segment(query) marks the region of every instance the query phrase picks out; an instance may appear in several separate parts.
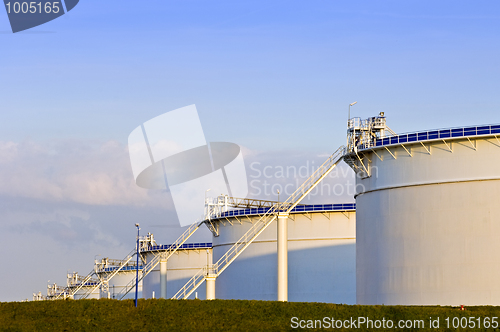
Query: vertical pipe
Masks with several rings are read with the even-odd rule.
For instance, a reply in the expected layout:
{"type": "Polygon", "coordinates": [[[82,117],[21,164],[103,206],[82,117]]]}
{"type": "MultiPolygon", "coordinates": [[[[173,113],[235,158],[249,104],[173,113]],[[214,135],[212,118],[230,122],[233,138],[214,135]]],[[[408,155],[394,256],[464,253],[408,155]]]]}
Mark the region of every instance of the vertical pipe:
{"type": "Polygon", "coordinates": [[[287,244],[288,238],[288,231],[287,226],[288,214],[279,212],[278,216],[277,225],[277,251],[278,263],[277,261],[278,274],[277,272],[278,278],[277,282],[278,284],[278,289],[277,300],[285,302],[288,301],[288,248],[287,244]]]}
{"type": "Polygon", "coordinates": [[[167,261],[165,260],[161,260],[160,263],[160,298],[166,299],[167,297],[167,261]]]}

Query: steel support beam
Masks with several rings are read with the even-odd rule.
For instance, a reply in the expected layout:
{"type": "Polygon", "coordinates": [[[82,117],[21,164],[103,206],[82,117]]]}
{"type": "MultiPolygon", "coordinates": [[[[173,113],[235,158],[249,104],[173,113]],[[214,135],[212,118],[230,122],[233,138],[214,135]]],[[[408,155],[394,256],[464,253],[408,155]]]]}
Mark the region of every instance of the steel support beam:
{"type": "Polygon", "coordinates": [[[205,277],[206,287],[206,299],[209,300],[214,300],[215,298],[215,288],[216,274],[209,274],[205,277]]]}
{"type": "Polygon", "coordinates": [[[288,229],[287,225],[288,219],[288,213],[284,213],[280,212],[278,215],[277,226],[277,251],[278,265],[277,278],[278,288],[277,300],[285,302],[288,301],[288,234],[288,229]]]}
{"type": "Polygon", "coordinates": [[[166,299],[167,297],[167,260],[161,260],[160,263],[160,298],[166,299]]]}

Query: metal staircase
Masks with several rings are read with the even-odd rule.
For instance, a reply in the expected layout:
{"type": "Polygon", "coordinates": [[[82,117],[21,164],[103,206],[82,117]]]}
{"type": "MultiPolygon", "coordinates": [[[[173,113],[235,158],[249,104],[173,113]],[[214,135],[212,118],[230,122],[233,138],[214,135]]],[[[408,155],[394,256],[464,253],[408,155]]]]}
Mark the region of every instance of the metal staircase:
{"type": "Polygon", "coordinates": [[[213,221],[218,219],[229,211],[229,207],[235,208],[254,209],[265,209],[272,208],[276,203],[276,201],[263,200],[247,198],[237,198],[226,195],[221,195],[215,198],[206,198],[205,203],[205,208],[204,219],[205,224],[212,233],[214,237],[219,237],[219,229],[217,223],[213,221]]]}
{"type": "Polygon", "coordinates": [[[74,295],[78,292],[84,287],[88,288],[84,294],[79,299],[86,299],[95,291],[110,280],[126,266],[127,266],[136,253],[136,249],[133,249],[126,257],[117,264],[115,269],[110,273],[101,276],[96,272],[99,272],[96,267],[83,278],[82,279],[79,275],[75,281],[70,284],[70,283],[65,287],[63,291],[56,293],[58,294],[49,298],[55,300],[62,298],[74,298],[74,295]]]}
{"type": "Polygon", "coordinates": [[[76,287],[71,287],[75,285],[68,285],[63,289],[60,291],[58,291],[50,296],[48,294],[47,299],[53,300],[57,300],[62,298],[64,299],[69,298],[73,298],[74,295],[83,287],[88,283],[93,281],[93,276],[95,275],[95,271],[93,270],[88,274],[86,275],[76,287]]]}
{"type": "Polygon", "coordinates": [[[208,275],[218,277],[277,217],[277,213],[288,213],[322,181],[337,165],[343,158],[345,150],[345,146],[341,146],[284,202],[275,204],[256,222],[252,226],[215,264],[207,266],[199,270],[171,299],[187,299],[205,280],[208,275]]]}
{"type": "Polygon", "coordinates": [[[122,260],[121,260],[114,270],[111,273],[100,276],[97,272],[97,265],[95,268],[94,272],[99,278],[99,282],[95,285],[93,287],[89,287],[89,289],[82,295],[81,299],[85,299],[89,296],[96,290],[100,288],[103,284],[107,284],[111,279],[123,269],[123,267],[127,266],[128,264],[136,254],[136,249],[134,249],[122,260]]]}
{"type": "Polygon", "coordinates": [[[52,285],[48,285],[47,290],[47,295],[46,299],[49,300],[54,300],[58,299],[62,297],[64,299],[69,298],[68,287],[63,287],[56,285],[58,284],[54,284],[52,285]]]}
{"type": "Polygon", "coordinates": [[[174,254],[180,246],[186,242],[189,238],[204,222],[198,222],[193,224],[165,251],[159,252],[153,252],[153,258],[139,271],[137,281],[135,277],[116,295],[116,299],[123,299],[135,286],[136,282],[140,282],[147,275],[159,264],[161,260],[166,260],[174,254]]]}

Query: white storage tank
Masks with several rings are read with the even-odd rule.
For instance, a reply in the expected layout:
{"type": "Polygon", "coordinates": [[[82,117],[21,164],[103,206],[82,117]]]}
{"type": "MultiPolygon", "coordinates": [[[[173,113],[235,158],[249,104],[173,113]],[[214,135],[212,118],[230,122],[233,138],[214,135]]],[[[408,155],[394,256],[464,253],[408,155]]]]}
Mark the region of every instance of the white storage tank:
{"type": "Polygon", "coordinates": [[[85,282],[82,287],[81,286],[85,277],[80,275],[76,272],[71,273],[67,275],[67,291],[72,294],[78,287],[78,290],[73,295],[73,299],[78,300],[82,298],[87,293],[92,290],[90,294],[87,295],[87,299],[100,299],[100,293],[99,288],[93,289],[98,283],[98,280],[94,279],[91,279],[85,282]]]}
{"type": "Polygon", "coordinates": [[[358,173],[356,188],[357,224],[357,304],[413,305],[500,305],[500,258],[497,254],[500,250],[500,166],[500,125],[477,126],[428,131],[390,136],[377,134],[378,138],[370,141],[364,140],[361,134],[355,134],[355,122],[350,121],[350,153],[345,159],[358,173]]]}
{"type": "MultiPolygon", "coordinates": [[[[95,262],[95,270],[97,274],[101,279],[105,280],[110,277],[112,278],[108,282],[108,292],[103,285],[100,288],[100,298],[118,299],[120,293],[136,276],[136,260],[135,257],[127,264],[123,264],[123,260],[120,260],[105,258],[95,262]],[[124,265],[116,274],[115,273],[119,266],[124,265]]],[[[134,288],[122,299],[130,299],[135,298],[135,288],[134,288]]],[[[142,279],[138,285],[138,298],[142,297],[142,279]]],[[[139,268],[141,271],[142,267],[140,262],[139,268]]]]}
{"type": "MultiPolygon", "coordinates": [[[[77,300],[81,299],[83,295],[87,293],[91,288],[91,283],[88,283],[88,287],[87,285],[83,287],[79,290],[73,295],[73,299],[77,300]]],[[[92,291],[92,293],[85,298],[87,299],[98,299],[100,298],[100,294],[99,289],[92,291]]]]}
{"type": "MultiPolygon", "coordinates": [[[[288,301],[322,302],[355,304],[355,230],[356,220],[354,204],[327,204],[325,205],[299,205],[290,213],[288,221],[288,301]]],[[[277,222],[273,221],[227,269],[216,280],[216,299],[277,300],[277,222]]],[[[218,230],[219,236],[213,238],[214,263],[266,212],[268,208],[256,208],[226,211],[218,219],[212,220],[218,230]]]]}
{"type": "MultiPolygon", "coordinates": [[[[144,298],[170,298],[175,295],[196,272],[208,264],[211,264],[212,256],[212,243],[188,243],[183,245],[166,261],[162,261],[147,275],[143,278],[143,294],[144,298]],[[164,286],[161,285],[162,273],[164,276],[164,286]],[[162,295],[162,288],[166,293],[162,295]]],[[[150,261],[155,255],[160,254],[168,249],[171,245],[154,245],[149,247],[140,253],[146,258],[146,262],[150,261]]],[[[189,297],[193,300],[197,295],[199,299],[205,299],[206,295],[205,288],[203,285],[189,297]]]]}

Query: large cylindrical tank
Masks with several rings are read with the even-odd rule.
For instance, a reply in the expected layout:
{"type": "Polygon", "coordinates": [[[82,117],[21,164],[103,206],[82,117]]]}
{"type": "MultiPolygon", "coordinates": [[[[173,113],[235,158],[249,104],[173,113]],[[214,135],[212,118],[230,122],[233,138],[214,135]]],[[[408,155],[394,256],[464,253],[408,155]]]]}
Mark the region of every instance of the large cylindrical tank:
{"type": "MultiPolygon", "coordinates": [[[[82,287],[73,295],[73,299],[77,300],[82,299],[82,297],[94,288],[95,284],[93,283],[87,283],[86,285],[82,287]]],[[[86,296],[86,299],[99,299],[100,297],[100,292],[99,288],[93,290],[90,294],[86,296]]],[[[68,289],[73,290],[73,286],[68,289]]]]}
{"type": "MultiPolygon", "coordinates": [[[[355,304],[355,231],[356,219],[353,204],[303,205],[288,217],[288,301],[325,302],[355,304]]],[[[277,221],[273,222],[216,280],[216,299],[277,300],[277,221]]],[[[215,220],[219,235],[213,238],[214,263],[261,217],[256,213],[251,214],[251,210],[238,210],[242,213],[231,211],[230,216],[215,220]]]]}
{"type": "MultiPolygon", "coordinates": [[[[129,282],[135,279],[136,273],[136,266],[126,266],[121,270],[114,275],[108,282],[109,288],[109,298],[116,299],[129,282]]],[[[122,299],[128,299],[135,298],[135,288],[134,288],[122,299]]],[[[138,297],[142,297],[142,289],[143,281],[141,280],[138,285],[138,297]]],[[[112,267],[107,269],[107,274],[110,275],[118,267],[112,267]]],[[[101,291],[100,298],[107,298],[108,294],[101,291]]],[[[105,275],[102,277],[105,278],[105,275]]]]}
{"type": "Polygon", "coordinates": [[[357,208],[357,304],[416,305],[500,305],[500,258],[497,254],[500,250],[500,166],[500,126],[482,126],[431,131],[402,135],[377,141],[376,146],[358,151],[359,156],[369,170],[369,176],[358,169],[356,204],[357,208]]]}
{"type": "MultiPolygon", "coordinates": [[[[171,256],[166,263],[166,278],[166,298],[170,298],[185,285],[186,282],[202,268],[211,263],[212,257],[212,243],[191,243],[184,244],[171,256]]],[[[162,267],[160,262],[149,274],[144,277],[143,282],[143,294],[144,298],[161,298],[161,272],[162,267]]],[[[165,245],[163,246],[156,246],[149,250],[143,251],[147,262],[153,259],[153,255],[163,252],[171,245],[165,245]]],[[[197,295],[199,299],[205,299],[206,292],[203,284],[197,291],[190,296],[190,299],[194,299],[197,295]]]]}
{"type": "MultiPolygon", "coordinates": [[[[89,299],[100,299],[100,292],[98,287],[96,288],[98,284],[99,280],[92,278],[84,283],[83,282],[86,278],[86,276],[82,276],[77,273],[75,272],[67,274],[67,291],[73,295],[73,299],[77,300],[82,299],[84,295],[89,299]],[[92,292],[89,294],[87,293],[92,292]]],[[[54,289],[54,286],[51,287],[54,289]]]]}

